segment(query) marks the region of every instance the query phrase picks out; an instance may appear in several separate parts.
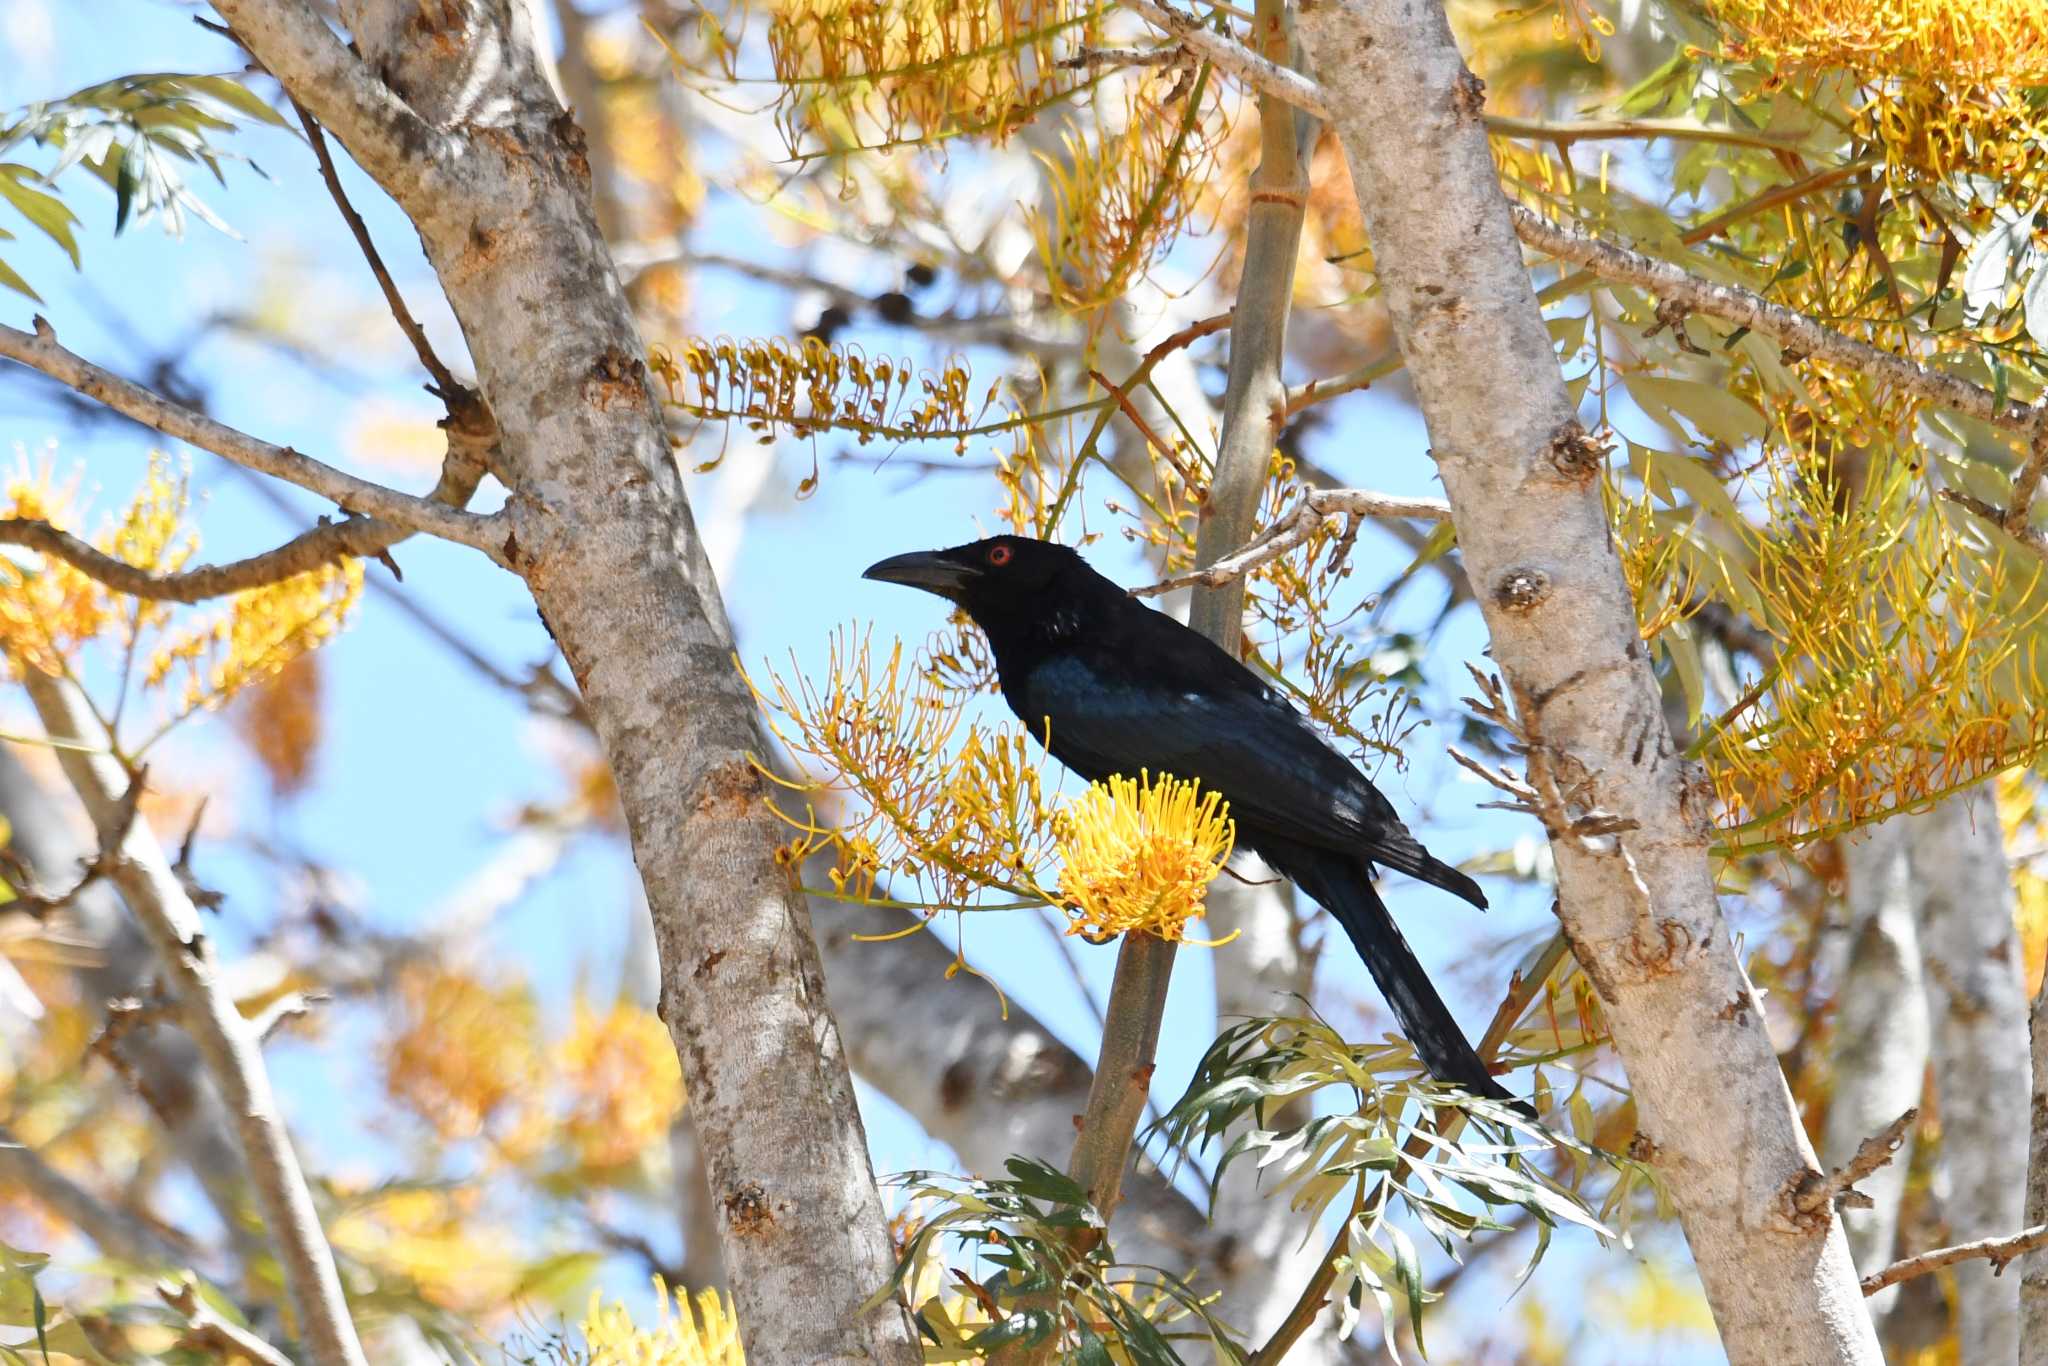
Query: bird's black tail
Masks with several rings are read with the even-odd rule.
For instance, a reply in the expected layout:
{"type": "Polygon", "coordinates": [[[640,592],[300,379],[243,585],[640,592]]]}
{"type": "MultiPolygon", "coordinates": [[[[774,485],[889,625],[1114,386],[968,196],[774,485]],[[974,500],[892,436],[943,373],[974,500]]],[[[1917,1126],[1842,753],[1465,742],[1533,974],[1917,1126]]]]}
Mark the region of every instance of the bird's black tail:
{"type": "Polygon", "coordinates": [[[1453,1083],[1479,1096],[1521,1104],[1497,1082],[1463,1034],[1370,881],[1365,867],[1341,854],[1300,846],[1268,853],[1267,858],[1337,919],[1372,975],[1425,1066],[1437,1080],[1453,1083]]]}

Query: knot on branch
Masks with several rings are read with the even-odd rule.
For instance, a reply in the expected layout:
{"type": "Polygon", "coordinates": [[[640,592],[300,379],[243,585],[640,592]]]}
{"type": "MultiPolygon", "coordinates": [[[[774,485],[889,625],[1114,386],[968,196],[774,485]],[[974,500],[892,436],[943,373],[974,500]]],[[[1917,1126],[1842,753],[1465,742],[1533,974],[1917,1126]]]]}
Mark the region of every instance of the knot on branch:
{"type": "Polygon", "coordinates": [[[1545,571],[1534,567],[1517,567],[1505,572],[1496,585],[1494,595],[1496,603],[1508,612],[1525,613],[1540,605],[1550,595],[1551,579],[1545,571]]]}
{"type": "Polygon", "coordinates": [[[1694,310],[1689,305],[1676,298],[1663,298],[1658,301],[1654,310],[1655,323],[1643,332],[1644,339],[1654,338],[1668,327],[1673,333],[1674,340],[1681,351],[1704,357],[1712,354],[1693,342],[1686,331],[1685,322],[1694,310]]]}
{"type": "Polygon", "coordinates": [[[1598,473],[1612,447],[1593,438],[1576,419],[1571,419],[1555,428],[1545,448],[1548,461],[1559,474],[1576,483],[1588,482],[1598,473]]]}
{"type": "Polygon", "coordinates": [[[1836,1208],[1873,1208],[1871,1197],[1853,1188],[1854,1184],[1890,1163],[1919,1112],[1917,1108],[1910,1108],[1879,1132],[1863,1141],[1849,1161],[1826,1175],[1810,1169],[1791,1180],[1784,1193],[1789,1216],[1796,1227],[1811,1233],[1825,1227],[1836,1208]]]}

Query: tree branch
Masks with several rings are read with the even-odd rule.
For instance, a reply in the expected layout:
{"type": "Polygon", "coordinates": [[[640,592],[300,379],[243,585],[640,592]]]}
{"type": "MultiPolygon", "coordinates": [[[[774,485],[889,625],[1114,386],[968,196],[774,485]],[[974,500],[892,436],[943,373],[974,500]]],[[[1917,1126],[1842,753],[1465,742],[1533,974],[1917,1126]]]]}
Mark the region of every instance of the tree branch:
{"type": "Polygon", "coordinates": [[[270,551],[241,560],[170,574],[155,573],[102,553],[87,542],[39,519],[0,519],[0,545],[16,545],[62,561],[113,590],[141,598],[187,604],[270,585],[348,558],[380,554],[405,533],[373,518],[355,518],[319,526],[270,551]]]}
{"type": "Polygon", "coordinates": [[[1124,5],[1169,34],[1180,46],[1267,95],[1321,119],[1329,116],[1327,93],[1320,84],[1283,64],[1262,56],[1203,26],[1201,20],[1149,0],[1124,0],[1124,5]]]}
{"type": "Polygon", "coordinates": [[[96,750],[60,749],[57,757],[115,863],[111,875],[159,959],[210,1076],[234,1116],[254,1190],[276,1248],[292,1306],[312,1357],[323,1366],[365,1366],[365,1360],[310,1193],[273,1096],[257,1040],[220,980],[212,939],[153,833],[141,822],[127,822],[122,814],[140,779],[129,779],[105,747],[107,740],[71,683],[29,669],[23,681],[44,728],[51,736],[86,740],[96,750]]]}
{"type": "Polygon", "coordinates": [[[314,492],[349,511],[389,522],[403,534],[421,532],[477,549],[504,566],[507,529],[497,518],[465,513],[438,502],[407,495],[352,475],[286,447],[274,446],[192,411],[89,362],[60,346],[49,323],[38,315],[33,335],[0,325],[0,355],[36,369],[140,423],[240,464],[314,492]]]}
{"type": "Polygon", "coordinates": [[[157,1294],[166,1305],[185,1319],[186,1329],[181,1346],[205,1351],[215,1360],[230,1360],[237,1356],[260,1366],[293,1366],[290,1359],[250,1331],[222,1318],[200,1299],[191,1280],[187,1278],[157,1285],[157,1294]]]}
{"type": "Polygon", "coordinates": [[[273,74],[289,73],[288,93],[324,125],[339,132],[354,158],[381,183],[403,170],[409,173],[424,200],[436,189],[425,174],[452,159],[449,140],[417,114],[342,41],[313,6],[295,2],[214,5],[240,42],[273,74]]]}
{"type": "Polygon", "coordinates": [[[2048,1247],[2048,1223],[2002,1238],[1990,1238],[1933,1250],[1903,1259],[1861,1280],[1861,1290],[1867,1297],[1891,1285],[1956,1263],[1983,1258],[1991,1263],[1994,1273],[2001,1272],[2009,1262],[2033,1250],[2048,1247]]]}
{"type": "Polygon", "coordinates": [[[395,322],[412,346],[416,356],[434,381],[434,392],[452,407],[460,401],[476,402],[475,394],[457,380],[434,351],[419,323],[412,315],[374,243],[367,226],[346,195],[319,123],[303,105],[287,94],[305,130],[323,180],[337,208],[349,228],[373,274],[395,322]]]}
{"type": "Polygon", "coordinates": [[[1809,316],[1770,301],[1747,289],[1706,280],[1669,263],[1603,240],[1574,227],[1555,224],[1519,204],[1511,208],[1516,233],[1524,243],[1549,256],[1578,265],[1607,280],[1637,286],[1666,301],[1751,329],[1799,352],[1840,363],[1920,397],[2001,428],[2031,437],[2041,424],[2041,413],[2027,404],[2009,400],[2001,404],[1990,390],[1829,329],[1809,316]]]}
{"type": "Polygon", "coordinates": [[[1133,597],[1150,597],[1190,586],[1217,587],[1231,582],[1285,554],[1308,540],[1323,524],[1341,519],[1354,523],[1361,517],[1408,518],[1437,522],[1449,519],[1449,505],[1440,499],[1404,497],[1360,489],[1309,490],[1296,507],[1237,550],[1207,567],[1129,591],[1133,597]]]}
{"type": "Polygon", "coordinates": [[[196,1253],[194,1247],[123,1208],[110,1204],[44,1160],[36,1151],[20,1143],[5,1127],[0,1127],[0,1180],[32,1196],[54,1214],[90,1239],[106,1257],[146,1265],[180,1266],[188,1264],[196,1253]]]}
{"type": "Polygon", "coordinates": [[[1779,1182],[1816,1166],[1714,891],[1703,811],[1711,796],[1696,768],[1677,760],[1598,486],[1599,460],[1581,430],[1536,298],[1483,120],[1483,86],[1466,67],[1441,6],[1396,0],[1321,0],[1299,12],[1300,33],[1326,89],[1343,94],[1332,113],[1373,250],[1377,280],[1407,365],[1503,685],[1535,788],[1571,790],[1570,825],[1552,834],[1560,921],[1600,1000],[1732,1362],[1753,1363],[1787,1359],[1875,1366],[1879,1348],[1836,1222],[1798,1228],[1776,1212],[1779,1182]],[[1580,832],[1578,811],[1605,827],[1598,836],[1580,832]]]}

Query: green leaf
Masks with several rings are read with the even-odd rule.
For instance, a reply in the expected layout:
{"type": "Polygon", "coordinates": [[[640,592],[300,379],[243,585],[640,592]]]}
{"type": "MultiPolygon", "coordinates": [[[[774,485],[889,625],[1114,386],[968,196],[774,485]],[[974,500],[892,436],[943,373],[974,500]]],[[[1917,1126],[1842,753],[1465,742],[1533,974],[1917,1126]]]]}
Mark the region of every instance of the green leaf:
{"type": "Polygon", "coordinates": [[[1013,1310],[1004,1318],[990,1325],[972,1337],[967,1345],[979,1351],[1010,1345],[1035,1345],[1046,1341],[1057,1328],[1058,1322],[1049,1311],[1033,1307],[1013,1310]]]}
{"type": "Polygon", "coordinates": [[[23,183],[25,178],[38,178],[31,168],[13,163],[0,164],[0,196],[66,251],[75,269],[80,266],[80,253],[73,227],[78,218],[60,198],[23,183]]]}
{"type": "Polygon", "coordinates": [[[1018,1156],[1005,1158],[1005,1168],[1012,1176],[1016,1190],[1025,1195],[1061,1204],[1084,1205],[1089,1203],[1086,1191],[1064,1173],[1039,1160],[1018,1156]]]}
{"type": "Polygon", "coordinates": [[[232,78],[213,75],[201,75],[184,78],[187,86],[210,96],[248,117],[273,126],[284,127],[290,126],[279,112],[232,78]]]}
{"type": "Polygon", "coordinates": [[[1647,398],[1646,411],[1658,407],[1683,416],[1708,438],[1736,449],[1765,435],[1766,422],[1762,414],[1748,402],[1724,388],[1697,381],[1638,374],[1627,381],[1630,394],[1641,402],[1647,398]]]}
{"type": "Polygon", "coordinates": [[[2048,348],[2048,258],[2039,261],[2029,279],[2023,294],[2023,307],[2026,332],[2037,344],[2048,348]]]}
{"type": "Polygon", "coordinates": [[[0,260],[0,285],[12,289],[39,304],[44,302],[41,296],[12,268],[4,260],[0,260]]]}

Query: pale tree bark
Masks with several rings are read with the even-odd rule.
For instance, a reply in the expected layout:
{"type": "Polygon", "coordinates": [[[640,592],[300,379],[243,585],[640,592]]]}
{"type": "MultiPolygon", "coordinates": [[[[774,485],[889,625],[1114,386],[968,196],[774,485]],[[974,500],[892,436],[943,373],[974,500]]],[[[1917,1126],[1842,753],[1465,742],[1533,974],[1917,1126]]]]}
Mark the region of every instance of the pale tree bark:
{"type": "MultiPolygon", "coordinates": [[[[133,1028],[115,1045],[152,1113],[165,1128],[177,1159],[190,1171],[219,1218],[236,1262],[246,1267],[267,1250],[242,1216],[249,1191],[230,1118],[205,1076],[190,1039],[172,1027],[133,1028]]],[[[113,1000],[145,996],[159,972],[152,950],[110,886],[96,883],[74,897],[68,909],[78,934],[93,947],[96,963],[80,971],[80,985],[98,1010],[113,1000]]],[[[0,813],[11,827],[11,845],[48,884],[89,861],[95,851],[89,827],[82,833],[64,819],[62,803],[11,754],[0,748],[0,813]]],[[[228,1281],[230,1268],[208,1266],[228,1281]]]]}
{"type": "Polygon", "coordinates": [[[1483,88],[1464,66],[1441,8],[1424,0],[1315,0],[1302,6],[1301,28],[1349,162],[1393,324],[1422,408],[1464,556],[1516,714],[1558,870],[1560,914],[1573,951],[1600,995],[1639,1107],[1643,1137],[1676,1205],[1732,1362],[1876,1363],[1880,1357],[1843,1233],[1828,1209],[1800,1215],[1790,1192],[1818,1170],[1714,894],[1707,856],[1712,796],[1701,772],[1676,754],[1600,500],[1598,450],[1579,427],[1528,278],[1481,120],[1483,88]]]}
{"type": "MultiPolygon", "coordinates": [[[[2033,1003],[2030,1020],[2032,1088],[2029,1133],[2029,1162],[2025,1196],[2025,1221],[2029,1227],[2048,1224],[2048,973],[2044,973],[2042,986],[2033,1003]]],[[[2048,1366],[2048,1248],[2029,1253],[2021,1262],[2021,1366],[2048,1366]]]]}
{"type": "MultiPolygon", "coordinates": [[[[1835,1084],[1820,1152],[1830,1171],[1847,1163],[1864,1141],[1920,1102],[1927,1064],[1929,1027],[1924,998],[1914,896],[1908,854],[1908,826],[1923,817],[1902,816],[1880,824],[1846,849],[1849,921],[1835,999],[1834,1042],[1829,1069],[1835,1084]]],[[[1912,1153],[1913,1135],[1910,1129],[1892,1161],[1856,1184],[1873,1206],[1842,1211],[1842,1220],[1858,1274],[1869,1274],[1891,1263],[1895,1255],[1901,1202],[1912,1153]]],[[[1888,1289],[1870,1300],[1872,1314],[1887,1313],[1897,1291],[1888,1289]]]]}
{"type": "Polygon", "coordinates": [[[412,219],[467,339],[483,399],[502,420],[511,530],[499,552],[523,577],[575,675],[619,791],[663,960],[662,1010],[681,1059],[750,1361],[766,1363],[858,1358],[910,1363],[920,1355],[909,1315],[893,1303],[863,1316],[858,1306],[886,1280],[894,1263],[837,1028],[829,1012],[806,905],[774,854],[782,836],[748,756],[767,751],[751,699],[732,664],[732,634],[664,433],[633,319],[590,208],[589,168],[579,131],[550,90],[525,0],[357,0],[349,16],[361,25],[362,58],[350,52],[305,0],[214,0],[240,40],[346,147],[412,219]]]}
{"type": "MultiPolygon", "coordinates": [[[[1943,1124],[1938,1188],[1953,1242],[2006,1237],[2022,1226],[2027,1150],[2029,1085],[2026,1010],[2010,874],[1994,804],[1986,791],[1975,804],[1954,796],[1911,822],[1911,863],[1920,900],[1920,933],[1935,1088],[1943,1124]]],[[[1955,1267],[1957,1332],[1962,1362],[1993,1364],[2016,1361],[2019,1349],[2019,1276],[1999,1275],[1979,1259],[1955,1267]]]]}
{"type": "Polygon", "coordinates": [[[262,1210],[306,1351],[321,1366],[363,1366],[366,1360],[346,1303],[332,1254],[269,1083],[255,1027],[240,1014],[221,980],[210,934],[154,834],[135,813],[131,779],[108,752],[111,742],[72,683],[29,669],[22,680],[44,730],[53,740],[77,742],[57,748],[60,766],[85,807],[110,862],[109,875],[153,949],[184,1026],[233,1119],[257,1205],[262,1210]]]}

